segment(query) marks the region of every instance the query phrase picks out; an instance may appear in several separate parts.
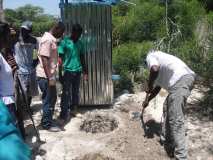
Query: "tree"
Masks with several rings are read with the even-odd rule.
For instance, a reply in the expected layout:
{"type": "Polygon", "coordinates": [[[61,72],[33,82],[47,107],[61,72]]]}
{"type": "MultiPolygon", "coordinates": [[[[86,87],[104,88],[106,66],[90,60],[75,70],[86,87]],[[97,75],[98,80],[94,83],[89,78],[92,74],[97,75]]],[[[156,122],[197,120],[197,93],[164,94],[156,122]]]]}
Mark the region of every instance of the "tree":
{"type": "Polygon", "coordinates": [[[44,12],[43,8],[36,6],[30,5],[26,5],[22,7],[20,7],[14,10],[12,9],[5,9],[5,17],[7,22],[8,22],[17,28],[19,28],[22,22],[28,20],[32,21],[33,23],[33,34],[37,36],[39,36],[46,31],[48,31],[54,22],[55,20],[55,18],[51,15],[44,14],[44,12]]]}
{"type": "Polygon", "coordinates": [[[44,12],[43,8],[37,6],[33,6],[29,4],[26,5],[22,7],[17,8],[16,10],[17,16],[20,18],[18,19],[27,20],[33,21],[39,17],[39,16],[44,14],[44,12]]]}
{"type": "Polygon", "coordinates": [[[18,18],[17,13],[15,10],[11,9],[6,9],[4,10],[6,21],[9,22],[9,23],[14,25],[17,26],[21,23],[21,19],[18,18]]]}

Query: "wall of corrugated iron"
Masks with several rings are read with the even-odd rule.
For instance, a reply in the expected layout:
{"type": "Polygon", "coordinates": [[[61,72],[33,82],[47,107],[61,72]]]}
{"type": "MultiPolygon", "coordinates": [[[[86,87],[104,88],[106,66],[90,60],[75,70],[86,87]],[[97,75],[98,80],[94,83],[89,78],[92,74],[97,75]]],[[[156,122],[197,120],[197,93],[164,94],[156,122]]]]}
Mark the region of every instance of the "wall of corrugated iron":
{"type": "Polygon", "coordinates": [[[111,14],[111,6],[95,3],[71,3],[67,4],[64,4],[64,7],[61,7],[61,12],[63,21],[66,25],[67,31],[66,29],[68,35],[71,29],[73,23],[77,23],[81,24],[84,30],[84,34],[82,36],[82,41],[84,42],[86,55],[84,56],[87,60],[88,71],[89,71],[88,77],[88,81],[81,80],[81,88],[80,92],[81,96],[80,100],[80,104],[85,105],[93,105],[112,104],[113,99],[113,95],[112,72],[112,27],[111,23],[112,19],[111,14]]]}

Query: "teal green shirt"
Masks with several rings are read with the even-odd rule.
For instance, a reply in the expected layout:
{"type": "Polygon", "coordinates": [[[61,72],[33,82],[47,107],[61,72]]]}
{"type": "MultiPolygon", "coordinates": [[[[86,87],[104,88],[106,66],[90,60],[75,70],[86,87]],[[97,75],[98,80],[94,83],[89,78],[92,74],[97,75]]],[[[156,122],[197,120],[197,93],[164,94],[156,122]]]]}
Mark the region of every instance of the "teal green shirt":
{"type": "Polygon", "coordinates": [[[19,131],[16,127],[14,123],[13,119],[8,109],[0,99],[0,160],[30,160],[31,158],[31,151],[28,145],[26,145],[21,137],[21,135],[19,131]]]}
{"type": "Polygon", "coordinates": [[[79,40],[75,43],[69,38],[71,37],[66,36],[60,43],[58,47],[58,53],[60,57],[64,57],[62,58],[63,62],[63,67],[65,71],[81,72],[82,70],[82,66],[80,58],[80,54],[84,54],[84,51],[82,42],[79,40]]]}

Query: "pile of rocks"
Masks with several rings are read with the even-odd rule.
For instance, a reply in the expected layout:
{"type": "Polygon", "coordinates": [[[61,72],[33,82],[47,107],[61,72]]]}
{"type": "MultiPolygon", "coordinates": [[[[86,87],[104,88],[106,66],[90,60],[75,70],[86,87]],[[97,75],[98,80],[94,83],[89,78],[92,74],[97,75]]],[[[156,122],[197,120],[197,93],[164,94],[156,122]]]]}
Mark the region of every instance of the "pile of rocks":
{"type": "Polygon", "coordinates": [[[101,113],[87,113],[83,122],[80,126],[80,130],[81,130],[92,133],[107,133],[112,131],[116,128],[118,127],[118,123],[114,117],[113,116],[101,113]]]}
{"type": "Polygon", "coordinates": [[[102,155],[98,153],[96,154],[88,154],[83,157],[84,158],[78,158],[74,160],[114,160],[114,159],[107,156],[107,157],[102,155]]]}

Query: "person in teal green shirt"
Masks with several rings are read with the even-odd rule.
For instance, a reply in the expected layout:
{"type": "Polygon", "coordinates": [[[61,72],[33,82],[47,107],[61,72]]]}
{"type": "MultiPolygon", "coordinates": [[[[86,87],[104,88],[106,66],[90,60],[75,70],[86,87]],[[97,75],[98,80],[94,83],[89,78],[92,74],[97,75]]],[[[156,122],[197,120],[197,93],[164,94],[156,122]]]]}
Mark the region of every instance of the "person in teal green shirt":
{"type": "MultiPolygon", "coordinates": [[[[63,87],[62,91],[61,106],[60,120],[61,118],[63,126],[64,124],[68,119],[69,110],[72,111],[76,112],[77,107],[79,103],[79,96],[80,78],[83,71],[84,79],[87,79],[87,68],[85,64],[84,53],[85,53],[83,44],[82,43],[79,39],[81,36],[83,30],[81,26],[78,24],[73,24],[72,29],[71,36],[65,36],[63,40],[60,43],[58,47],[58,53],[60,58],[59,60],[63,66],[64,73],[62,83],[63,87]],[[71,97],[70,94],[70,90],[71,92],[71,97]]],[[[61,69],[60,68],[59,73],[60,77],[62,77],[61,69]]]]}
{"type": "Polygon", "coordinates": [[[31,151],[28,145],[25,144],[18,129],[16,127],[14,123],[13,117],[11,115],[8,109],[5,105],[1,99],[0,102],[0,160],[30,160],[31,158],[31,151]]]}

